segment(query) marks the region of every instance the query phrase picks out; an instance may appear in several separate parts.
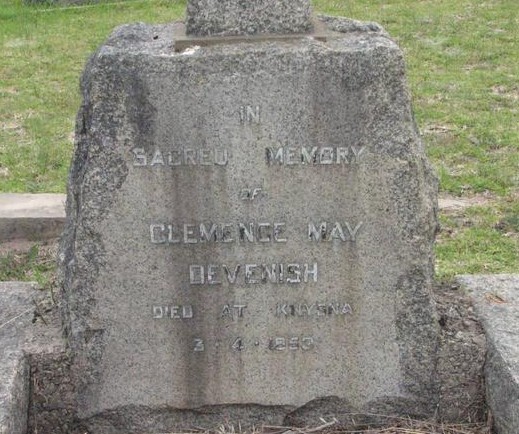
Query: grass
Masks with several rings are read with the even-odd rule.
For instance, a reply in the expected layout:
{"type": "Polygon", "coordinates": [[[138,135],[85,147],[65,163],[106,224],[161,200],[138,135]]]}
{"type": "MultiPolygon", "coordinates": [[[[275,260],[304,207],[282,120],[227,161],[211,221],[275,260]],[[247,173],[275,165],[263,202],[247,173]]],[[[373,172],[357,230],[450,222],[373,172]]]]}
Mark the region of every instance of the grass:
{"type": "Polygon", "coordinates": [[[517,264],[519,224],[519,201],[510,201],[512,202],[499,201],[487,206],[475,206],[466,209],[463,214],[457,213],[451,214],[447,213],[441,216],[442,230],[437,240],[437,272],[442,276],[450,276],[461,273],[473,274],[478,273],[497,273],[518,272],[517,264]]]}
{"type": "Polygon", "coordinates": [[[34,244],[28,249],[14,249],[0,253],[0,281],[36,281],[42,289],[52,289],[55,279],[57,246],[54,244],[47,245],[41,244],[34,244]]]}
{"type": "Polygon", "coordinates": [[[80,103],[78,80],[86,60],[117,25],[135,21],[156,22],[168,22],[181,16],[185,7],[183,3],[169,0],[157,1],[129,1],[119,5],[99,4],[92,7],[59,9],[55,6],[23,6],[19,0],[0,0],[0,45],[2,49],[0,60],[0,96],[2,103],[0,107],[0,191],[17,192],[64,192],[71,155],[75,115],[80,103]]]}
{"type": "MultiPolygon", "coordinates": [[[[485,204],[442,215],[437,250],[439,279],[447,279],[459,273],[481,273],[516,272],[519,268],[519,230],[518,226],[519,166],[519,10],[516,0],[425,0],[410,2],[406,0],[314,0],[314,7],[318,12],[380,22],[398,42],[405,52],[416,118],[430,157],[440,177],[442,194],[467,198],[490,197],[485,204]]],[[[186,2],[173,0],[129,0],[116,4],[101,3],[84,7],[63,8],[50,4],[24,6],[20,0],[0,0],[0,157],[0,192],[64,192],[71,152],[75,113],[79,107],[78,78],[88,57],[117,24],[139,21],[161,23],[182,18],[186,2]]]]}

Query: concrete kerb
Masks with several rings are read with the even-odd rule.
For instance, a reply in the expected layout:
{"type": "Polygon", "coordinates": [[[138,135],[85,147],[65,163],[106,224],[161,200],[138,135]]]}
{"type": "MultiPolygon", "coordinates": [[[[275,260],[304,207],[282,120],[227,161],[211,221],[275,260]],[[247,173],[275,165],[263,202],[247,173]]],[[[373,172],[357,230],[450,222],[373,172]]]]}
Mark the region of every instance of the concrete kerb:
{"type": "Polygon", "coordinates": [[[29,368],[27,359],[19,352],[15,352],[5,351],[0,356],[0,434],[25,434],[27,431],[27,421],[29,397],[29,368]]]}
{"type": "Polygon", "coordinates": [[[517,434],[519,430],[519,284],[519,274],[514,275],[466,275],[458,277],[458,282],[466,289],[472,300],[478,317],[482,323],[487,339],[487,356],[485,366],[486,400],[488,405],[492,411],[496,432],[500,434],[517,434]]]}
{"type": "Polygon", "coordinates": [[[0,194],[0,242],[22,239],[38,241],[59,237],[63,228],[65,217],[64,205],[65,201],[65,195],[59,194],[8,194],[0,194]]]}
{"type": "Polygon", "coordinates": [[[47,318],[45,322],[36,320],[35,314],[51,304],[47,294],[38,289],[37,284],[29,282],[0,282],[0,339],[0,434],[26,434],[28,430],[28,419],[31,388],[30,359],[35,354],[42,355],[63,353],[64,349],[61,338],[61,333],[58,321],[47,318]]]}

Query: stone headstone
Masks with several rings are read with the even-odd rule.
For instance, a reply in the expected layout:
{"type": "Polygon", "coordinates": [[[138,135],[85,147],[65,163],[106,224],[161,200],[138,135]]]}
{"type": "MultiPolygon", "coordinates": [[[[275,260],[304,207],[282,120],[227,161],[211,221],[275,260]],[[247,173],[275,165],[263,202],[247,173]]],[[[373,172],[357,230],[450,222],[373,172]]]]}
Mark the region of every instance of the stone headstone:
{"type": "MultiPolygon", "coordinates": [[[[68,186],[68,224],[62,243],[61,263],[66,331],[77,371],[79,416],[94,433],[161,432],[229,420],[281,424],[292,410],[292,420],[304,420],[328,408],[371,412],[431,414],[437,401],[434,367],[437,329],[429,293],[433,270],[432,244],[436,228],[436,183],[413,121],[402,53],[380,28],[343,19],[322,18],[335,36],[324,43],[307,36],[288,43],[266,42],[196,47],[177,53],[171,43],[184,34],[181,25],[151,26],[140,24],[120,27],[90,60],[82,79],[83,103],[78,117],[76,149],[68,186]]],[[[275,2],[290,10],[289,2],[275,2]]]]}

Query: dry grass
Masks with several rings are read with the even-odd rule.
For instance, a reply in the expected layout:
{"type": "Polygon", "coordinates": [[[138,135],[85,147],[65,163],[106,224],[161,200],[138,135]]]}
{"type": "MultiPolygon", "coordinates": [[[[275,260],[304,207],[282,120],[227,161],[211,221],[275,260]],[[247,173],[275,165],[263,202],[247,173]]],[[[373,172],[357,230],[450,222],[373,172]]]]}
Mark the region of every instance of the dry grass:
{"type": "MultiPolygon", "coordinates": [[[[322,424],[318,426],[302,428],[281,426],[264,426],[260,428],[244,429],[239,425],[228,424],[222,425],[214,430],[194,430],[189,432],[189,434],[195,433],[204,434],[313,434],[317,433],[326,434],[492,434],[491,422],[483,423],[450,424],[416,420],[405,418],[389,417],[387,425],[376,427],[339,428],[336,418],[328,422],[321,418],[322,424]]],[[[178,433],[162,433],[165,434],[180,434],[178,433]]]]}

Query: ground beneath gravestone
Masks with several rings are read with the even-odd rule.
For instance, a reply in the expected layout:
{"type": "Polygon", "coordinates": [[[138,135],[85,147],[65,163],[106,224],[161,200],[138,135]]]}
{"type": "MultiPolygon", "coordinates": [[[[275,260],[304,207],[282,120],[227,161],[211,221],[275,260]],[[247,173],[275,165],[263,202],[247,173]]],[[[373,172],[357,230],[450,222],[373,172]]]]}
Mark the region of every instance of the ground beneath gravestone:
{"type": "MultiPolygon", "coordinates": [[[[422,421],[418,421],[407,419],[392,419],[390,424],[382,428],[370,428],[350,430],[339,430],[335,429],[331,426],[323,429],[320,427],[304,429],[289,428],[277,431],[271,430],[257,432],[267,432],[270,434],[313,434],[317,433],[328,434],[492,434],[491,429],[487,423],[471,424],[440,424],[432,422],[422,421]]],[[[232,427],[223,427],[214,433],[216,434],[242,434],[232,427]]],[[[323,424],[326,425],[330,424],[330,422],[323,424]]]]}

